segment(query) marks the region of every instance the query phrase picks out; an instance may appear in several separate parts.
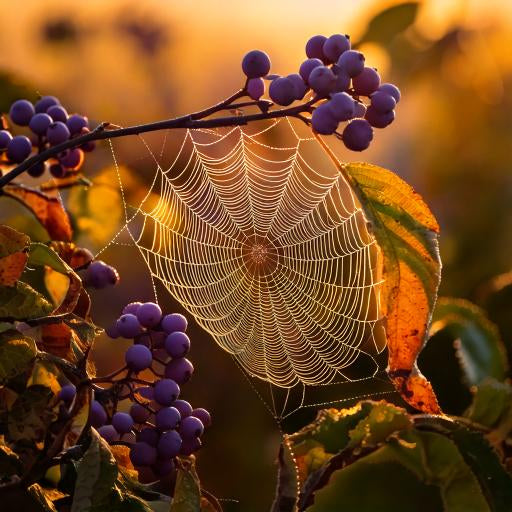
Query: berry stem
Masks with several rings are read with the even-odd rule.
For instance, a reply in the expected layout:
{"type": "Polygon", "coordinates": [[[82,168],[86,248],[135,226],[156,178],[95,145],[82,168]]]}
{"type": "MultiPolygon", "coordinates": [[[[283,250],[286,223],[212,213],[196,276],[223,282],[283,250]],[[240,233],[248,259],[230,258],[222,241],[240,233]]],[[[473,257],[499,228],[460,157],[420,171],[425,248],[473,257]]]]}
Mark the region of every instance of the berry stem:
{"type": "Polygon", "coordinates": [[[204,110],[176,118],[121,128],[109,129],[111,123],[102,123],[89,133],[73,138],[49,148],[27,159],[6,174],[0,177],[0,189],[37,163],[45,161],[68,149],[78,147],[90,141],[109,139],[168,129],[188,129],[215,128],[233,126],[242,126],[256,121],[286,117],[297,117],[300,113],[308,111],[311,105],[317,101],[317,97],[307,102],[293,107],[267,111],[261,106],[266,106],[268,102],[254,101],[238,104],[232,103],[247,94],[245,87],[221,102],[204,110]],[[263,111],[253,114],[228,116],[205,119],[218,112],[248,105],[256,105],[263,111]]]}

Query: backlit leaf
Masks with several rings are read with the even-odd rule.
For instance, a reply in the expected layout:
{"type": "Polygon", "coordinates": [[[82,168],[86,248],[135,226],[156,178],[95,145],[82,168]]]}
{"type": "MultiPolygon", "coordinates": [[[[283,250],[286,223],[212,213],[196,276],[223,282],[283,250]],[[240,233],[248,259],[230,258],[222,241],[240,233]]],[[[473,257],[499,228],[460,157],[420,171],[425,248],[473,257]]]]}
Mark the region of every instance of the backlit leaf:
{"type": "Polygon", "coordinates": [[[15,441],[27,440],[37,444],[45,439],[48,427],[57,417],[57,413],[54,409],[57,399],[50,389],[45,386],[39,385],[33,385],[25,390],[17,399],[10,410],[8,418],[8,435],[10,440],[15,441]]]}
{"type": "Polygon", "coordinates": [[[72,237],[72,229],[68,215],[59,199],[54,197],[50,197],[43,193],[30,188],[15,184],[9,184],[3,187],[3,194],[18,201],[31,210],[37,219],[47,231],[50,239],[55,240],[70,241],[72,237]]]}
{"type": "Polygon", "coordinates": [[[381,311],[386,321],[386,334],[389,357],[388,372],[398,391],[411,406],[428,413],[439,413],[440,409],[431,385],[419,371],[416,362],[418,355],[425,343],[440,280],[441,263],[438,248],[438,237],[439,227],[436,220],[420,196],[407,184],[391,171],[365,163],[338,164],[341,172],[348,180],[361,204],[372,231],[382,252],[384,282],[381,289],[380,300],[381,311]]]}
{"type": "Polygon", "coordinates": [[[384,45],[388,45],[392,39],[405,30],[415,21],[419,5],[419,2],[405,2],[390,7],[381,11],[369,21],[365,34],[358,40],[358,44],[365,42],[376,42],[384,45]]]}
{"type": "Polygon", "coordinates": [[[115,167],[108,167],[95,177],[93,186],[88,189],[77,187],[71,189],[68,204],[69,211],[75,217],[78,231],[84,234],[97,246],[102,246],[110,240],[118,228],[123,214],[121,197],[117,184],[117,175],[115,167]]]}
{"type": "Polygon", "coordinates": [[[91,429],[91,442],[83,457],[77,464],[77,476],[72,504],[71,508],[71,512],[87,512],[96,507],[104,507],[109,504],[114,485],[118,474],[116,462],[105,440],[93,429],[91,429]]]}
{"type": "Polygon", "coordinates": [[[177,476],[174,494],[169,512],[196,512],[200,510],[201,493],[199,480],[192,462],[188,463],[184,462],[183,467],[179,467],[177,470],[177,476]]]}
{"type": "Polygon", "coordinates": [[[54,308],[53,306],[44,296],[22,281],[17,281],[16,286],[10,287],[0,286],[0,318],[16,320],[22,320],[36,318],[48,315],[54,308]]]}
{"type": "Polygon", "coordinates": [[[360,512],[395,512],[401,510],[427,511],[440,510],[447,512],[490,512],[490,508],[482,492],[477,479],[452,441],[440,434],[409,429],[401,433],[399,438],[393,438],[387,443],[349,465],[332,473],[327,485],[315,492],[313,505],[307,508],[308,512],[331,512],[335,510],[356,510],[360,512]]]}
{"type": "Polygon", "coordinates": [[[9,286],[13,286],[19,278],[23,271],[27,260],[27,252],[30,241],[29,237],[7,226],[0,225],[0,285],[9,286]]]}
{"type": "Polygon", "coordinates": [[[30,338],[24,336],[19,332],[14,330],[11,330],[0,333],[0,385],[12,378],[28,370],[30,365],[34,359],[37,351],[34,341],[30,338]]]}
{"type": "Polygon", "coordinates": [[[456,346],[458,358],[467,380],[470,385],[478,385],[485,377],[492,377],[498,380],[504,380],[507,370],[506,352],[497,328],[487,317],[485,311],[467,300],[442,297],[438,300],[434,312],[430,332],[431,336],[442,330],[448,331],[453,338],[457,340],[456,346]]]}

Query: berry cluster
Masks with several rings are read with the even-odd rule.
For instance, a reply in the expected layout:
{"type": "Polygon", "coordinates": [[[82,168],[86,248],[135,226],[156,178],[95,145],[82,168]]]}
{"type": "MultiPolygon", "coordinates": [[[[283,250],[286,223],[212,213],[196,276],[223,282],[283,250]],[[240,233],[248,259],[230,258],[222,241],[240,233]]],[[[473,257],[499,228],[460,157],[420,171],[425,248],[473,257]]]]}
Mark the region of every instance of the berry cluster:
{"type": "MultiPolygon", "coordinates": [[[[135,302],[127,305],[116,322],[105,331],[112,338],[123,337],[135,340],[125,353],[126,375],[112,382],[112,389],[97,392],[90,411],[90,422],[109,443],[122,442],[130,446],[130,458],[139,475],[140,481],[153,481],[171,474],[175,468],[175,457],[191,455],[201,447],[201,436],[205,428],[211,424],[211,417],[207,410],[200,408],[193,409],[189,402],[180,399],[181,387],[192,377],[194,367],[186,357],[190,349],[190,341],[186,333],[187,321],[185,317],[176,313],[163,316],[161,309],[157,304],[150,302],[145,303],[135,302]],[[117,402],[127,397],[133,402],[128,412],[117,411],[117,402]],[[157,377],[155,381],[146,381],[137,374],[148,369],[157,377]],[[107,394],[114,389],[114,407],[109,407],[101,395],[107,394]]],[[[63,388],[62,400],[66,399],[67,395],[63,388]]]]}
{"type": "Polygon", "coordinates": [[[83,278],[83,285],[97,289],[102,289],[108,286],[114,285],[119,282],[119,275],[116,269],[113,267],[100,260],[92,261],[85,271],[83,278]]]}
{"type": "Polygon", "coordinates": [[[311,125],[317,133],[327,135],[335,133],[341,122],[348,122],[340,136],[346,147],[354,151],[361,151],[368,148],[373,138],[373,128],[383,128],[392,123],[395,117],[395,107],[400,99],[400,91],[395,85],[388,83],[381,84],[381,79],[377,71],[373,68],[365,66],[365,57],[361,52],[351,49],[350,37],[346,35],[336,34],[329,37],[318,35],[311,37],[306,45],[307,59],[300,65],[299,72],[285,77],[273,75],[268,75],[271,63],[268,55],[256,49],[245,55],[242,62],[242,69],[248,79],[246,91],[249,96],[257,101],[266,92],[263,77],[271,80],[268,93],[272,101],[278,105],[287,106],[298,100],[302,100],[311,89],[311,125]]]}
{"type": "MultiPolygon", "coordinates": [[[[19,99],[12,104],[9,111],[9,117],[12,123],[20,127],[27,127],[30,131],[29,136],[21,134],[13,136],[7,125],[0,132],[0,152],[5,154],[9,163],[18,164],[27,159],[33,151],[40,153],[49,147],[54,146],[89,132],[89,123],[87,117],[77,114],[68,115],[67,111],[54,96],[43,96],[34,104],[25,99],[19,99]]],[[[79,170],[84,160],[84,152],[92,151],[95,146],[94,142],[89,142],[77,148],[69,149],[59,154],[56,159],[50,159],[48,163],[50,173],[57,178],[63,178],[66,174],[79,170]]],[[[28,173],[34,177],[42,176],[46,169],[47,162],[39,162],[28,169],[28,173]]]]}

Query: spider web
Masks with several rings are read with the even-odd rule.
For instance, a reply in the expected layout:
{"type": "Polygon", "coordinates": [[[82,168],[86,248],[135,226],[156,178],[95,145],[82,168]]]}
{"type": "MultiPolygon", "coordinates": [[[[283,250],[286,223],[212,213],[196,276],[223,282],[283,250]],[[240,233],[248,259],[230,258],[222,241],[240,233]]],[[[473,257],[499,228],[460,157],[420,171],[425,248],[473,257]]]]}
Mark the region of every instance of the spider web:
{"type": "Polygon", "coordinates": [[[155,164],[152,184],[138,206],[130,209],[124,199],[126,222],[121,231],[126,230],[144,258],[153,280],[159,281],[222,349],[231,354],[243,372],[259,381],[270,383],[271,411],[278,419],[304,406],[306,389],[369,379],[379,374],[379,356],[386,345],[378,306],[379,280],[378,269],[379,248],[367,230],[365,218],[348,185],[308,130],[293,121],[285,119],[249,128],[182,131],[180,144],[169,162],[164,164],[166,138],[158,156],[142,139],[155,164]],[[290,405],[291,390],[300,390],[294,407],[290,405]]]}

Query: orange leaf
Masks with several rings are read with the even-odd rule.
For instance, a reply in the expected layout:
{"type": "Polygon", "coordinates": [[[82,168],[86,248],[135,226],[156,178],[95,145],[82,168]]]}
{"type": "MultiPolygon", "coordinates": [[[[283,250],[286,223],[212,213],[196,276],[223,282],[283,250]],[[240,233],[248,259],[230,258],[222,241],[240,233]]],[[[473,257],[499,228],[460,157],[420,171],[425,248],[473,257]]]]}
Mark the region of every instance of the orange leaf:
{"type": "Polygon", "coordinates": [[[0,225],[0,285],[9,286],[14,286],[23,272],[28,257],[27,253],[30,241],[29,237],[7,226],[0,225]]]}
{"type": "Polygon", "coordinates": [[[0,285],[9,286],[14,286],[23,272],[28,256],[26,252],[19,252],[0,258],[0,285]]]}
{"type": "Polygon", "coordinates": [[[72,237],[72,230],[69,218],[59,198],[50,197],[43,193],[33,189],[19,185],[10,184],[3,187],[3,193],[7,196],[12,197],[31,210],[39,221],[47,231],[51,239],[55,240],[70,241],[72,237]]]}
{"type": "Polygon", "coordinates": [[[383,284],[380,297],[380,309],[386,321],[386,334],[388,350],[388,373],[395,386],[409,404],[425,413],[437,413],[441,412],[431,385],[420,372],[416,364],[417,358],[426,341],[439,286],[441,265],[438,248],[438,237],[439,227],[436,220],[420,196],[406,183],[391,171],[365,163],[356,163],[340,166],[340,170],[350,183],[361,204],[381,251],[383,284]]]}

